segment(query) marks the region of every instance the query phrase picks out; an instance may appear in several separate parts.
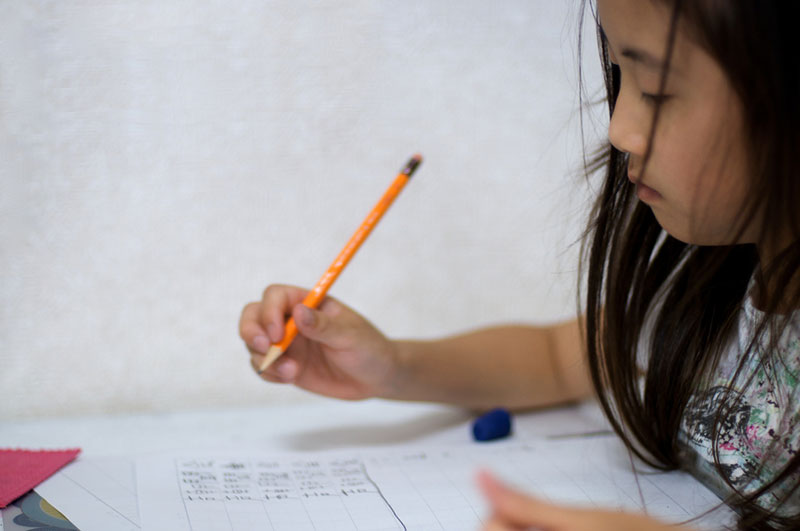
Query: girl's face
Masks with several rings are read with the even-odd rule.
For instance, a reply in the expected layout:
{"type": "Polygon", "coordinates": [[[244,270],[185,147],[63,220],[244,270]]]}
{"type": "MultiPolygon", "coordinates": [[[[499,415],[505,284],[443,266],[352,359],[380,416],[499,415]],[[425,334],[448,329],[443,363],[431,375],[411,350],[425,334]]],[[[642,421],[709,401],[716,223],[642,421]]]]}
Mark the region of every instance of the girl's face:
{"type": "Polygon", "coordinates": [[[701,245],[713,245],[754,242],[757,227],[747,226],[737,240],[748,191],[748,175],[742,131],[741,104],[720,67],[703,49],[688,38],[679,22],[654,135],[650,139],[652,123],[662,77],[662,65],[666,56],[672,7],[654,1],[640,0],[597,0],[599,20],[607,40],[611,59],[621,70],[621,86],[609,127],[609,139],[615,148],[629,154],[628,178],[635,183],[637,196],[650,207],[659,223],[670,235],[684,242],[701,245]],[[650,140],[654,143],[645,168],[644,159],[650,140]]]}

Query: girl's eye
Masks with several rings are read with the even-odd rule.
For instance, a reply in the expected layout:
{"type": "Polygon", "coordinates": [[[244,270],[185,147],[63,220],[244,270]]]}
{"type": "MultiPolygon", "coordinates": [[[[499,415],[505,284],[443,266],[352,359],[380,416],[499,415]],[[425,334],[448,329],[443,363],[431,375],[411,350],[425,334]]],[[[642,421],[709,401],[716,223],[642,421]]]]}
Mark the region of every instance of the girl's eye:
{"type": "Polygon", "coordinates": [[[641,99],[650,104],[655,105],[659,105],[663,104],[667,100],[668,100],[670,96],[665,94],[655,94],[641,92],[641,99]]]}

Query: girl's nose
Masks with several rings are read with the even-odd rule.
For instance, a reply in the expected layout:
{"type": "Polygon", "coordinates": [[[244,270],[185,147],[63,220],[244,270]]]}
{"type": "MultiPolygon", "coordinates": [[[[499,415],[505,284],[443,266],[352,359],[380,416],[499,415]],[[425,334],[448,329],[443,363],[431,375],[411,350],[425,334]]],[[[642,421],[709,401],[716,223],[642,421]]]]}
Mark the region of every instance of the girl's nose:
{"type": "Polygon", "coordinates": [[[609,125],[608,133],[609,141],[617,150],[637,156],[644,157],[647,147],[647,135],[649,134],[650,112],[643,112],[641,103],[631,101],[633,95],[628,94],[623,89],[618,95],[614,110],[609,125]]]}

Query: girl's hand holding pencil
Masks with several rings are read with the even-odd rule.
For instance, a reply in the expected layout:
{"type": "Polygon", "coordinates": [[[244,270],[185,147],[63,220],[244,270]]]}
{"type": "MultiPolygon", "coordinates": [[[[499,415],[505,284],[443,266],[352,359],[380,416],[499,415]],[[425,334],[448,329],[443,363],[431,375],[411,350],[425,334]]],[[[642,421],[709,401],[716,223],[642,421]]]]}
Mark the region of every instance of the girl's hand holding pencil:
{"type": "Polygon", "coordinates": [[[366,320],[339,302],[326,297],[327,291],[405,186],[422,161],[422,157],[418,154],[411,157],[397,175],[327,270],[312,289],[307,291],[287,286],[271,286],[266,289],[261,302],[247,305],[243,311],[240,323],[240,333],[252,355],[251,360],[256,371],[269,381],[293,383],[307,390],[338,398],[355,399],[376,396],[386,384],[396,365],[397,356],[392,344],[366,320]],[[302,335],[301,346],[293,346],[298,334],[302,335]],[[291,349],[292,354],[284,360],[279,359],[291,349]]]}
{"type": "Polygon", "coordinates": [[[311,309],[302,304],[309,291],[296,287],[281,285],[271,285],[264,292],[262,301],[248,304],[243,310],[240,322],[240,334],[251,354],[251,363],[266,381],[280,383],[291,383],[309,391],[332,397],[353,400],[385,395],[390,391],[398,367],[396,346],[363,317],[342,303],[330,297],[324,298],[318,309],[311,309]],[[260,367],[270,346],[279,343],[284,337],[287,316],[292,316],[297,326],[298,334],[285,353],[261,373],[260,367]]]}

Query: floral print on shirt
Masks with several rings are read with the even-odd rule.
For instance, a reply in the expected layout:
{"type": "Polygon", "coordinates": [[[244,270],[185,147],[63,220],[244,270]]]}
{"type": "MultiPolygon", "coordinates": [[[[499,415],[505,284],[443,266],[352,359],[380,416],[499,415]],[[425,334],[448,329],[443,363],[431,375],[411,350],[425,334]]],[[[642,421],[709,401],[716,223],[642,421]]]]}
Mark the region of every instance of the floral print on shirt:
{"type": "MultiPolygon", "coordinates": [[[[683,416],[680,436],[687,450],[690,470],[723,498],[732,493],[729,483],[742,493],[751,492],[778,473],[800,448],[800,387],[800,311],[791,316],[780,338],[775,343],[777,350],[768,362],[763,361],[765,349],[769,348],[769,336],[762,337],[751,351],[747,352],[756,325],[764,317],[748,297],[740,316],[737,334],[723,358],[702,387],[690,400],[683,416]],[[717,436],[717,451],[724,479],[715,467],[712,446],[712,426],[724,400],[727,404],[717,436]],[[738,376],[736,370],[745,353],[748,358],[738,376]]],[[[795,492],[778,512],[787,514],[800,510],[800,492],[795,492]]],[[[775,509],[777,504],[776,492],[758,500],[767,509],[775,509]]],[[[778,493],[783,492],[799,479],[795,477],[779,487],[778,493]]]]}

